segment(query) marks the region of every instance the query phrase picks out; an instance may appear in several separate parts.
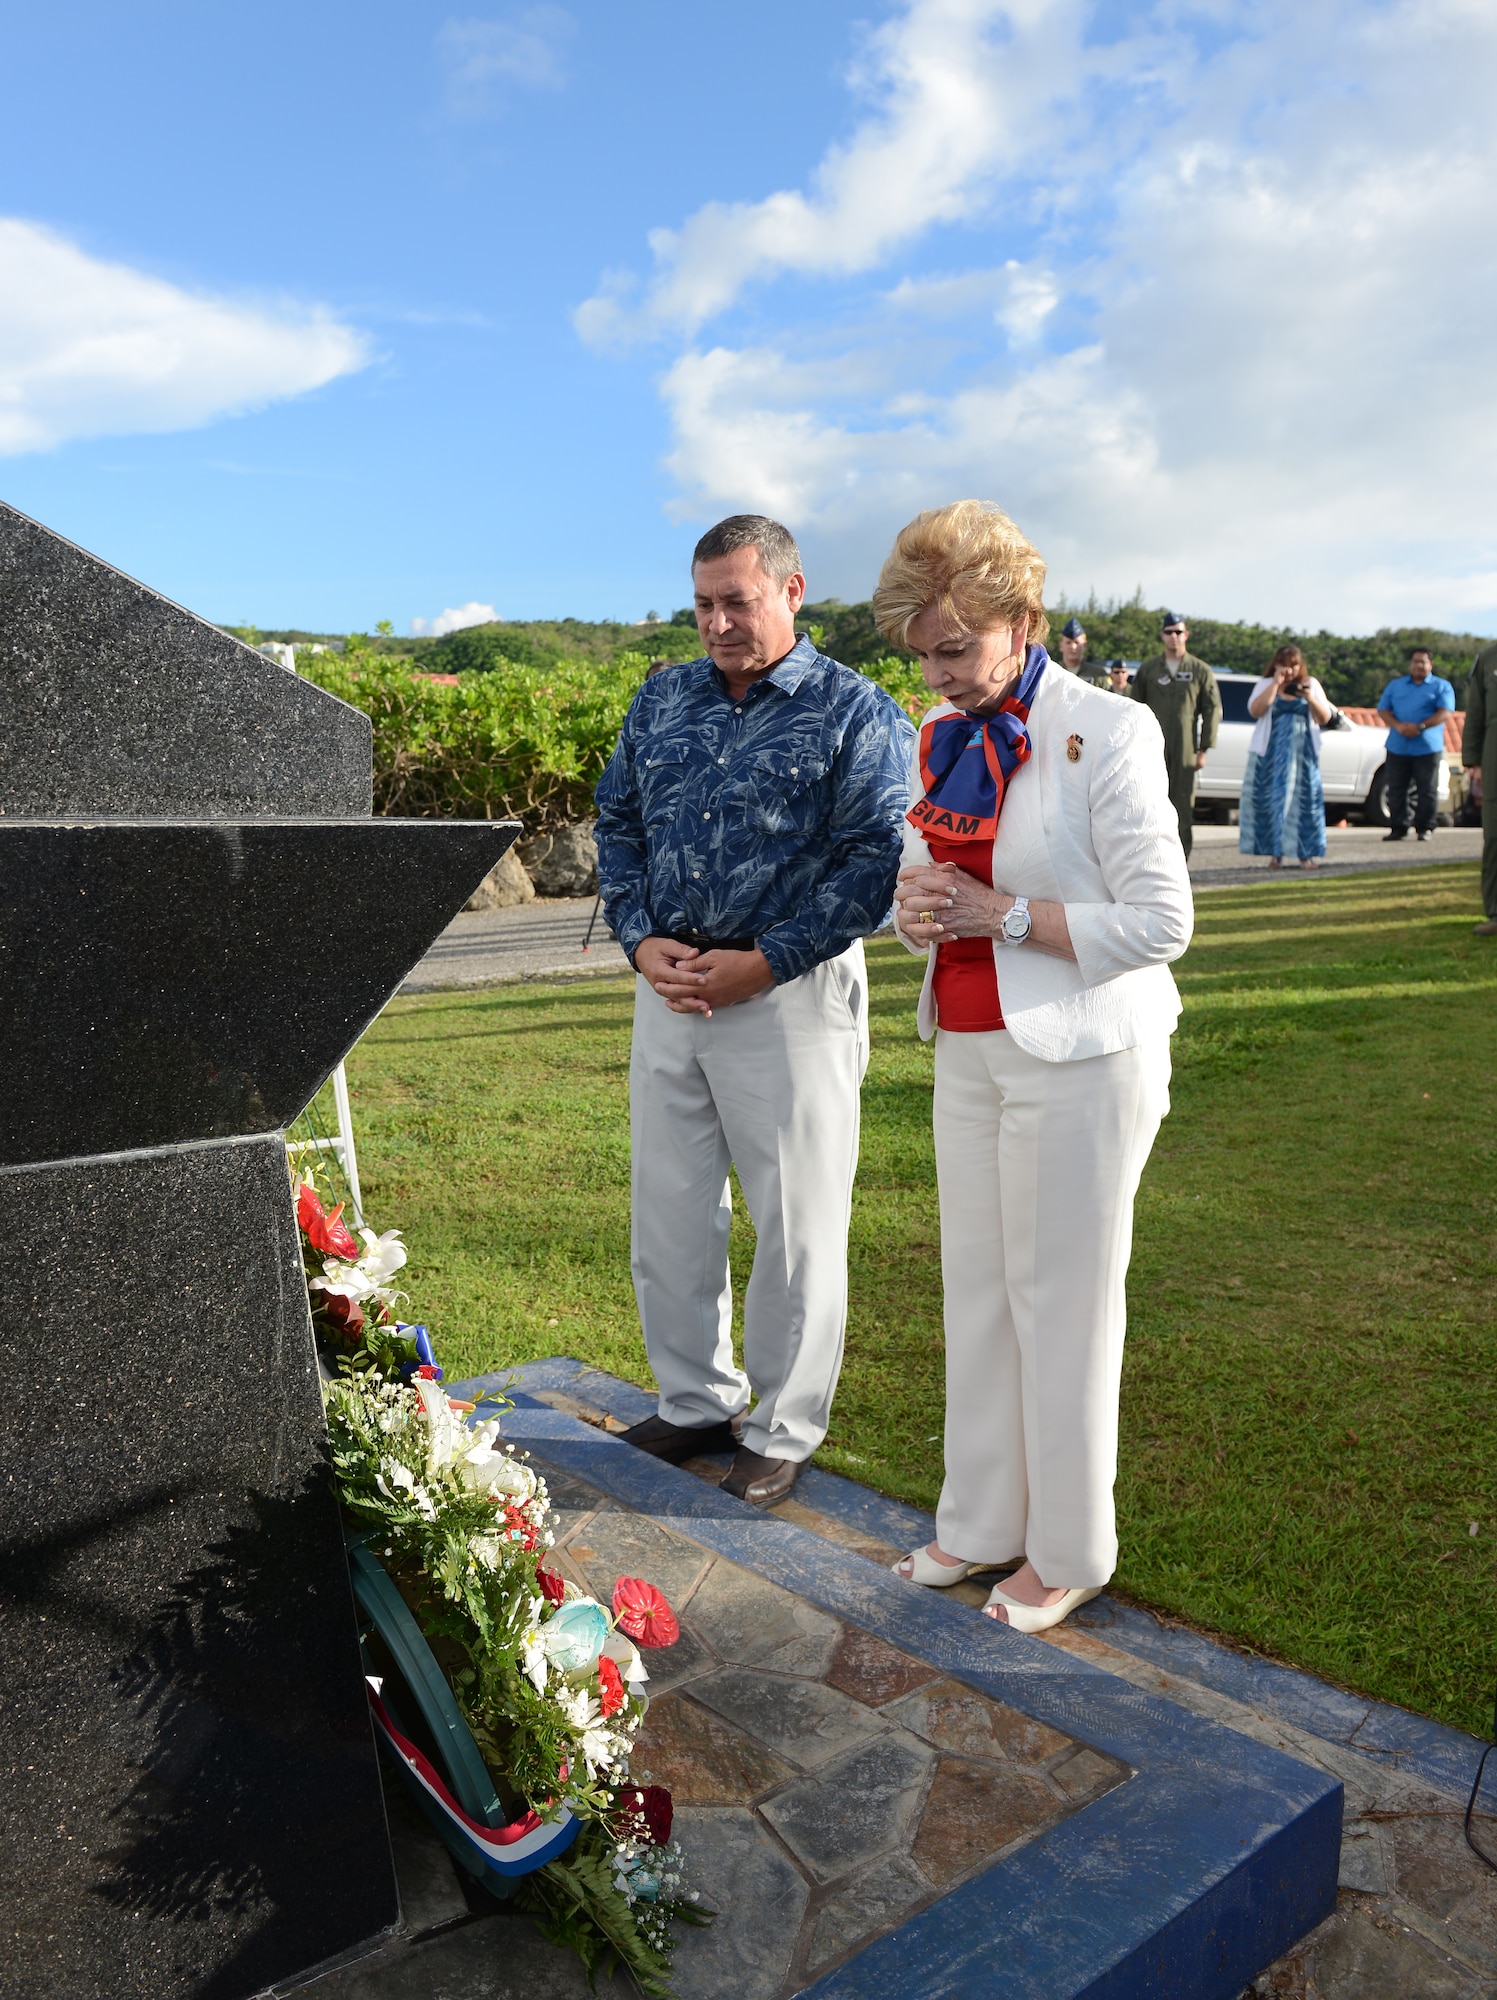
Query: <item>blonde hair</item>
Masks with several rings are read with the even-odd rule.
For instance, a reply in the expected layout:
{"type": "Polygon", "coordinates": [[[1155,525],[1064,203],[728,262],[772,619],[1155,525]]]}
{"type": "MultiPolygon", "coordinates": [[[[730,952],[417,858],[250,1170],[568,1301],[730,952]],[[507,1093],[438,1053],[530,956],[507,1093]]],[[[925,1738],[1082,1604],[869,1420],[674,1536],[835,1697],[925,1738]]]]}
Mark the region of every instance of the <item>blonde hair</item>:
{"type": "Polygon", "coordinates": [[[964,499],[939,509],[924,510],[900,531],[883,566],[872,600],[873,619],[883,636],[903,646],[910,622],[929,606],[936,604],[945,620],[971,633],[1014,624],[1027,613],[1030,643],[1042,643],[1050,631],[1042,603],[1047,564],[1011,519],[993,503],[964,499]]]}

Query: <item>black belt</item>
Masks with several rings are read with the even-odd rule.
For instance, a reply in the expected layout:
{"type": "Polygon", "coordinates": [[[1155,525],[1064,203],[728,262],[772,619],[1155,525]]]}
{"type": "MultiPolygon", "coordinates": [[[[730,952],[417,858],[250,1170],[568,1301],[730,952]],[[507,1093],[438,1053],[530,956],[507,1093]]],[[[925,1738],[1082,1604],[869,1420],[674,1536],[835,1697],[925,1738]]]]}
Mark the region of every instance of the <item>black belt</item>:
{"type": "Polygon", "coordinates": [[[756,941],[753,937],[714,938],[695,930],[682,928],[671,934],[675,941],[703,952],[718,950],[747,952],[756,949],[756,941]]]}

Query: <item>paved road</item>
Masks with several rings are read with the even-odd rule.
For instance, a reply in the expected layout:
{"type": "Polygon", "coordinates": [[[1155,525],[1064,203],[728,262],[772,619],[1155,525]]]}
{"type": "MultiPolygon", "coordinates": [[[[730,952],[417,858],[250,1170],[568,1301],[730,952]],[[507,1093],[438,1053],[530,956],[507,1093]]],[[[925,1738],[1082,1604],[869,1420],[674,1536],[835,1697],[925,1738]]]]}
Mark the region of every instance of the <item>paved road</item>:
{"type": "MultiPolygon", "coordinates": [[[[511,910],[461,914],[446,930],[404,984],[402,992],[415,993],[528,979],[623,973],[628,965],[599,915],[586,953],[582,948],[594,907],[593,898],[545,900],[511,910]]],[[[1197,826],[1190,866],[1193,883],[1202,888],[1251,884],[1273,880],[1307,881],[1372,869],[1480,859],[1481,830],[1439,830],[1429,842],[1386,843],[1381,829],[1328,829],[1328,854],[1323,869],[1309,875],[1294,867],[1271,875],[1265,859],[1238,855],[1236,827],[1197,826]]]]}
{"type": "Polygon", "coordinates": [[[594,898],[547,899],[513,909],[459,914],[404,983],[403,992],[412,993],[560,975],[583,976],[628,971],[627,962],[599,915],[586,953],[582,948],[594,907],[594,898]]]}
{"type": "Polygon", "coordinates": [[[1327,829],[1327,855],[1321,871],[1303,871],[1294,864],[1279,873],[1269,870],[1267,857],[1243,856],[1237,850],[1238,828],[1199,824],[1195,829],[1190,867],[1192,882],[1203,888],[1274,879],[1313,880],[1320,872],[1337,875],[1370,869],[1480,860],[1483,835],[1480,829],[1438,829],[1429,841],[1419,843],[1411,833],[1402,842],[1388,842],[1384,829],[1355,826],[1327,829]]]}

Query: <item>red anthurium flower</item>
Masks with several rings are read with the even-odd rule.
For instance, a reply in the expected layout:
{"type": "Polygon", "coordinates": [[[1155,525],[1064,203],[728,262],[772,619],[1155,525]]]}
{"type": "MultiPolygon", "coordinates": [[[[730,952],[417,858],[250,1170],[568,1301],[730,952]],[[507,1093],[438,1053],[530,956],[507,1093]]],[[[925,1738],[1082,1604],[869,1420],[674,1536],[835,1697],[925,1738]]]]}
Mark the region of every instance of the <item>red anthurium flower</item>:
{"type": "Polygon", "coordinates": [[[329,1324],[352,1344],[356,1344],[365,1324],[365,1316],[359,1302],[340,1294],[323,1293],[313,1295],[320,1298],[329,1324]]]}
{"type": "Polygon", "coordinates": [[[639,1787],[628,1785],[618,1795],[624,1812],[636,1831],[648,1837],[652,1843],[663,1846],[670,1841],[673,1819],[672,1795],[665,1787],[654,1785],[639,1787]]]}
{"type": "Polygon", "coordinates": [[[559,1605],[564,1601],[566,1588],[564,1579],[559,1575],[538,1566],[536,1573],[537,1581],[548,1604],[559,1605]]]}
{"type": "Polygon", "coordinates": [[[326,1255],[346,1261],[356,1261],[360,1253],[358,1244],[341,1220],[344,1204],[339,1204],[330,1215],[326,1213],[316,1192],[309,1184],[303,1183],[298,1190],[297,1205],[298,1223],[314,1249],[326,1255]]]}
{"type": "Polygon", "coordinates": [[[340,1203],[326,1218],[319,1239],[314,1238],[314,1247],[335,1258],[350,1262],[356,1262],[360,1253],[359,1245],[341,1219],[344,1205],[340,1203]]]}
{"type": "Polygon", "coordinates": [[[597,1664],[601,1712],[605,1719],[611,1716],[624,1706],[626,1698],[621,1674],[615,1662],[606,1656],[600,1656],[597,1664]]]}
{"type": "Polygon", "coordinates": [[[654,1586],[641,1579],[620,1577],[616,1584],[612,1601],[616,1624],[630,1639],[645,1647],[658,1648],[673,1645],[679,1639],[679,1628],[676,1618],[663,1594],[654,1586]]]}

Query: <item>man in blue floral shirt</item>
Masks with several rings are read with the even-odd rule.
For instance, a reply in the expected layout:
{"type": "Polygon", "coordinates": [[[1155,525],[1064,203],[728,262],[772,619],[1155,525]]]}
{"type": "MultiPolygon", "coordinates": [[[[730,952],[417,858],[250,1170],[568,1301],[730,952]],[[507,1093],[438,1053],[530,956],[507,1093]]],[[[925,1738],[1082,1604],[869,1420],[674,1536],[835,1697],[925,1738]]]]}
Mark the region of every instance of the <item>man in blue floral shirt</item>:
{"type": "Polygon", "coordinates": [[[886,920],[898,871],[914,730],[888,694],[794,634],[806,584],[794,539],[765,516],[735,516],[701,539],[693,559],[696,617],[707,656],[651,677],[636,696],[596,795],[600,885],[610,926],[639,973],[631,1066],[633,1276],[647,1350],[660,1390],[659,1414],[625,1433],[627,1441],[675,1463],[704,1451],[736,1450],[725,1488],[759,1505],[783,1498],[825,1433],[842,1354],[847,1298],[846,1246],[868,1038],[863,938],[886,920]],[[745,1303],[743,1369],[733,1359],[728,1254],[731,1167],[736,1167],[758,1241],[745,1303]]]}

